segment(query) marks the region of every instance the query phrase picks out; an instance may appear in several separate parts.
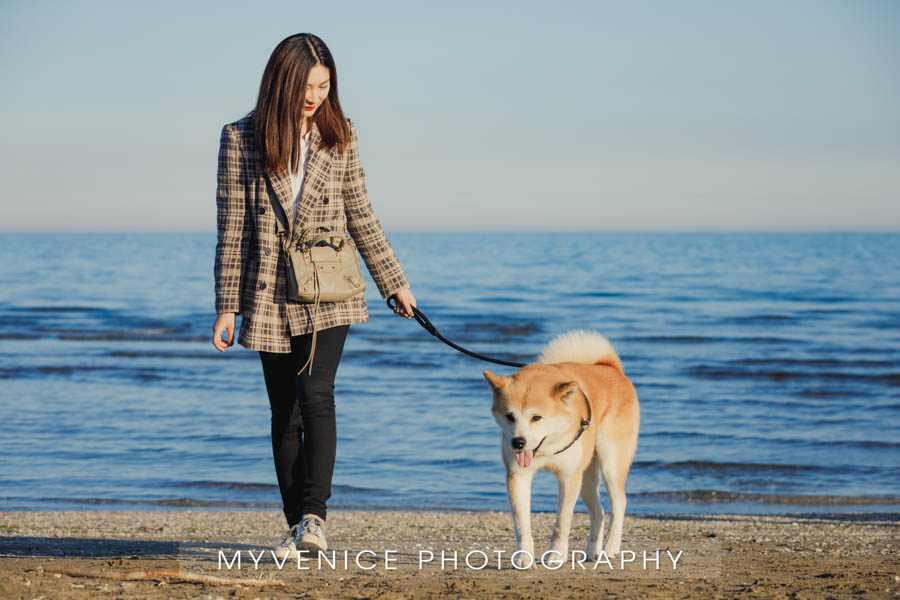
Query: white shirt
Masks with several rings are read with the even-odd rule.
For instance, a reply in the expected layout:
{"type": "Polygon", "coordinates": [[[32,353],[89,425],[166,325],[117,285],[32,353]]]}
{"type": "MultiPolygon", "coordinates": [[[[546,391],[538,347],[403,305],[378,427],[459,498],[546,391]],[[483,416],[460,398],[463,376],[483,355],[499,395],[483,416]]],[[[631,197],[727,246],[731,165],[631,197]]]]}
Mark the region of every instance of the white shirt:
{"type": "Polygon", "coordinates": [[[299,164],[298,171],[291,173],[290,177],[291,181],[292,194],[294,198],[294,206],[293,215],[296,216],[299,203],[302,192],[305,175],[306,165],[308,160],[311,130],[305,136],[301,138],[301,157],[299,164]]]}

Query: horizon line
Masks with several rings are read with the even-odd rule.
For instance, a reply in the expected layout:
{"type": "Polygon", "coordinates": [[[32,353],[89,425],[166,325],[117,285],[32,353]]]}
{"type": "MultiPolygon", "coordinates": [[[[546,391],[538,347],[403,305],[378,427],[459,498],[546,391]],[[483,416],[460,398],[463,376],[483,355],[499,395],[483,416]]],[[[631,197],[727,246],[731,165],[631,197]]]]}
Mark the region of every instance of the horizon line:
{"type": "MultiPolygon", "coordinates": [[[[522,234],[896,234],[900,233],[900,228],[869,229],[724,229],[614,229],[563,229],[471,230],[395,229],[385,233],[389,236],[395,234],[464,234],[468,235],[481,234],[501,235],[522,234]]],[[[217,235],[216,230],[184,230],[180,231],[162,230],[123,230],[52,230],[0,231],[0,235],[122,235],[126,234],[149,235],[217,235]]]]}

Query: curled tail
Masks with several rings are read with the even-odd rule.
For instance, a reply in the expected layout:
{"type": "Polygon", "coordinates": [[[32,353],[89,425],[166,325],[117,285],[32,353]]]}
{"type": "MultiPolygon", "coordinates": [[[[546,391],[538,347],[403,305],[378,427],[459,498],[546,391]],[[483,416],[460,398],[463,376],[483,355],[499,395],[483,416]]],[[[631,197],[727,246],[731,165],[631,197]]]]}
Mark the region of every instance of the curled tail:
{"type": "Polygon", "coordinates": [[[622,372],[623,370],[621,362],[617,354],[608,340],[598,332],[587,330],[574,330],[558,336],[550,341],[544,348],[537,361],[546,364],[565,362],[573,362],[587,364],[609,365],[622,372]]]}

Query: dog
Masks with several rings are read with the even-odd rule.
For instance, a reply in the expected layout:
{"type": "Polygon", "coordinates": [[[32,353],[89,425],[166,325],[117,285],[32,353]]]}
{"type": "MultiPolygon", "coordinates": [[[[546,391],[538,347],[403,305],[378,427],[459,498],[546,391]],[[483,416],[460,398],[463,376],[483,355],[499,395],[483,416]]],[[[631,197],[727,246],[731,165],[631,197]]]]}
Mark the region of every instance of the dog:
{"type": "MultiPolygon", "coordinates": [[[[589,512],[591,527],[586,552],[588,560],[595,561],[600,557],[606,518],[601,502],[600,489],[601,473],[610,499],[612,522],[604,551],[610,559],[620,553],[626,502],[625,481],[636,450],[639,425],[639,406],[636,391],[624,372],[618,355],[605,337],[593,331],[577,330],[560,335],[548,343],[535,363],[528,364],[506,378],[486,370],[482,373],[493,391],[492,413],[502,431],[501,453],[506,470],[506,481],[518,550],[525,551],[534,559],[534,543],[531,526],[531,483],[538,469],[548,470],[557,477],[559,493],[557,515],[551,541],[552,561],[565,561],[574,508],[579,493],[589,512]]],[[[516,564],[524,561],[523,553],[518,553],[516,564]]]]}

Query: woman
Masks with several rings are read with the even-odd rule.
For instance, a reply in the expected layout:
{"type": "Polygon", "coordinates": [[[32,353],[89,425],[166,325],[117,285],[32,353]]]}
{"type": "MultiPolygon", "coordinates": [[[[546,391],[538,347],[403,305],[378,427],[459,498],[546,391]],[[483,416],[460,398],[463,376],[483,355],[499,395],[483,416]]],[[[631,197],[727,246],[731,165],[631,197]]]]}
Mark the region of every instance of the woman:
{"type": "Polygon", "coordinates": [[[286,236],[294,246],[304,231],[313,228],[348,230],[383,298],[394,296],[396,314],[412,318],[415,301],[401,267],[369,203],[353,123],[344,117],[338,98],[336,69],[330,52],[322,40],[311,34],[297,34],[284,39],[273,51],[264,72],[255,109],[245,117],[222,128],[218,162],[217,209],[218,238],[215,262],[216,319],[213,329],[213,345],[220,351],[233,344],[236,313],[243,315],[237,343],[259,352],[270,405],[273,454],[288,530],[276,551],[278,558],[295,557],[299,549],[326,551],[326,502],[330,496],[336,445],[334,401],[334,380],[349,325],[369,320],[362,292],[341,301],[321,303],[318,307],[286,298],[286,268],[276,230],[276,202],[291,223],[286,236]]]}

